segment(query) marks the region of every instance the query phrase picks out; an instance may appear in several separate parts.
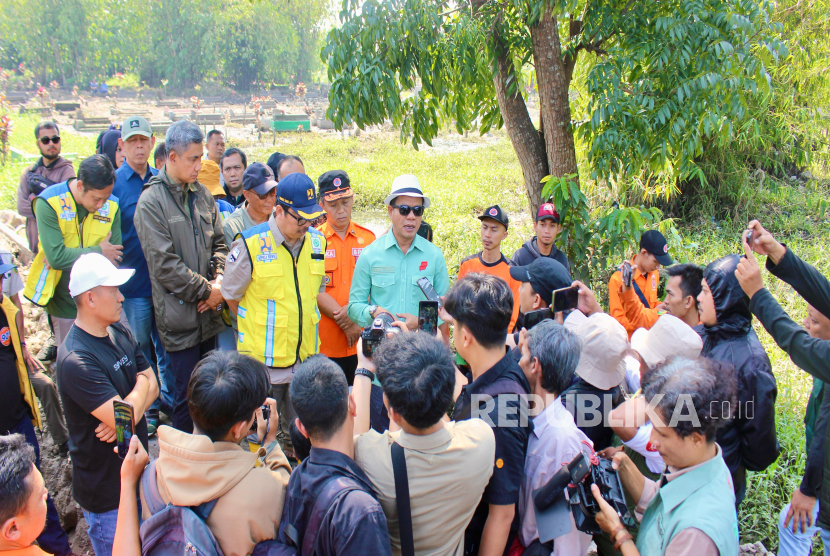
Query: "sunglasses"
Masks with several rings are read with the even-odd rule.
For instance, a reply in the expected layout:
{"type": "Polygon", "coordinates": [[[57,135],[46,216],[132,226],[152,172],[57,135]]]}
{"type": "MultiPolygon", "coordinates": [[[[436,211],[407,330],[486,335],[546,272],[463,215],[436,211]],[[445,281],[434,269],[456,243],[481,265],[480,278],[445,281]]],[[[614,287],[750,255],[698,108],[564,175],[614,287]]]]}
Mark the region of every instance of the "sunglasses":
{"type": "Polygon", "coordinates": [[[277,203],[282,207],[284,212],[289,215],[297,221],[297,225],[301,227],[311,223],[311,221],[307,219],[294,214],[291,211],[291,207],[283,203],[277,203]]]}
{"type": "Polygon", "coordinates": [[[425,208],[421,205],[415,206],[401,205],[397,205],[393,204],[392,207],[398,209],[399,213],[403,216],[408,216],[412,212],[416,217],[420,217],[423,215],[425,208]]]}
{"type": "Polygon", "coordinates": [[[38,140],[44,145],[48,145],[51,142],[55,144],[58,144],[61,140],[60,136],[56,135],[55,136],[49,137],[42,137],[38,140]]]}

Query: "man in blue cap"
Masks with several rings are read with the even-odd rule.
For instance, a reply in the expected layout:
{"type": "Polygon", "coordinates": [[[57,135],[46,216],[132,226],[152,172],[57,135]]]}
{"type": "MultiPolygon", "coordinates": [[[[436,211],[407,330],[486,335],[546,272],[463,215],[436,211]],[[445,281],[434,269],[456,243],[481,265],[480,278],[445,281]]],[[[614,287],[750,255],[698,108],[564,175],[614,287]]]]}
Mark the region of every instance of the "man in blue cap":
{"type": "Polygon", "coordinates": [[[290,402],[289,387],[295,368],[308,357],[319,352],[320,343],[319,332],[320,313],[317,304],[317,295],[324,292],[326,237],[310,226],[311,221],[325,213],[318,203],[314,182],[306,174],[296,173],[284,177],[277,186],[275,211],[267,221],[237,234],[228,257],[221,291],[231,310],[237,317],[238,331],[237,350],[263,362],[269,369],[272,397],[277,401],[280,418],[281,441],[288,456],[293,457],[288,436],[288,424],[297,417],[290,402]]]}

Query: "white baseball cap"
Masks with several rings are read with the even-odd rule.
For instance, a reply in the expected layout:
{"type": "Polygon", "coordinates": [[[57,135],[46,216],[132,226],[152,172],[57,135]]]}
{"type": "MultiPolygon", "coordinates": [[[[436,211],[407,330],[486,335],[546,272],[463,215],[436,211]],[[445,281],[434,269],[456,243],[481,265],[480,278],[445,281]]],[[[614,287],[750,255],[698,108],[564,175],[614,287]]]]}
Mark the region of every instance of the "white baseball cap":
{"type": "Polygon", "coordinates": [[[666,314],[660,317],[650,330],[642,328],[638,329],[633,333],[631,340],[631,346],[633,350],[637,351],[650,369],[663,362],[673,356],[680,356],[690,358],[695,358],[699,356],[703,346],[702,339],[689,325],[673,315],[666,314]]]}
{"type": "Polygon", "coordinates": [[[120,286],[126,283],[134,274],[134,269],[117,269],[109,259],[98,253],[87,253],[78,258],[72,267],[69,285],[70,294],[73,298],[98,286],[120,286]]]}
{"type": "Polygon", "coordinates": [[[578,323],[566,324],[582,341],[582,349],[575,373],[583,379],[597,388],[607,390],[619,385],[624,380],[626,367],[624,357],[629,347],[628,336],[623,326],[607,313],[595,313],[589,317],[580,319],[576,318],[578,323]]]}
{"type": "Polygon", "coordinates": [[[405,174],[395,178],[392,183],[391,193],[385,198],[384,203],[389,206],[397,197],[402,196],[419,197],[423,199],[423,207],[427,209],[430,205],[430,199],[424,195],[418,179],[415,175],[405,174]]]}

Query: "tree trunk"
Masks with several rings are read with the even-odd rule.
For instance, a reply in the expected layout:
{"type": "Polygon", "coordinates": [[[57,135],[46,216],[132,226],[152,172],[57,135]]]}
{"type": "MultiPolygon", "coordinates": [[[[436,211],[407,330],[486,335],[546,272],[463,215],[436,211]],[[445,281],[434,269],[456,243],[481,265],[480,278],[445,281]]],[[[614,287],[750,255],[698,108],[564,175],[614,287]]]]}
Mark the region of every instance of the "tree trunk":
{"type": "Polygon", "coordinates": [[[572,73],[563,61],[557,22],[548,12],[541,17],[539,23],[530,28],[540,102],[541,119],[548,165],[551,175],[558,177],[578,173],[569,101],[569,88],[572,73]]]}
{"type": "Polygon", "coordinates": [[[494,76],[494,82],[501,113],[510,139],[522,168],[527,194],[530,202],[531,214],[535,215],[541,203],[541,180],[549,174],[544,142],[532,122],[518,84],[513,94],[509,93],[508,79],[512,74],[514,81],[517,79],[513,63],[505,49],[505,45],[498,37],[494,37],[502,48],[497,60],[497,72],[494,76]]]}

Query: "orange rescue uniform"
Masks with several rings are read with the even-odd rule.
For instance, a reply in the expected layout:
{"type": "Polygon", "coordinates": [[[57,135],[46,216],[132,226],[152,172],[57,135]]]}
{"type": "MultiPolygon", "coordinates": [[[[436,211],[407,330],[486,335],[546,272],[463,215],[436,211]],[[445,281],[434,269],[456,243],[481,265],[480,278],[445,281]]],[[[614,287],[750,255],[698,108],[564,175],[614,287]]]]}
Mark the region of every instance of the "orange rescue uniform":
{"type": "Polygon", "coordinates": [[[618,322],[624,326],[630,337],[637,328],[651,328],[659,317],[656,307],[659,303],[657,292],[659,281],[659,271],[654,271],[644,276],[637,268],[634,272],[633,282],[637,284],[649,305],[649,309],[643,305],[633,286],[626,292],[622,292],[622,277],[620,271],[615,272],[610,278],[608,287],[609,291],[609,301],[610,313],[618,322]]]}
{"type": "MultiPolygon", "coordinates": [[[[327,221],[317,229],[328,239],[325,255],[325,276],[323,281],[326,286],[326,293],[332,296],[341,307],[348,305],[350,289],[356,263],[363,249],[375,240],[375,233],[351,221],[345,239],[341,239],[327,221]]],[[[320,352],[331,358],[341,358],[358,354],[356,346],[349,347],[345,333],[333,319],[321,314],[319,329],[321,345],[320,352]]]]}
{"type": "Polygon", "coordinates": [[[513,332],[518,317],[520,307],[518,295],[519,289],[521,282],[514,280],[510,275],[510,267],[515,265],[502,254],[501,259],[495,263],[487,263],[482,260],[482,251],[466,258],[461,262],[457,278],[459,280],[469,273],[481,273],[496,276],[505,280],[513,293],[514,303],[512,317],[509,325],[508,332],[513,332]]]}

